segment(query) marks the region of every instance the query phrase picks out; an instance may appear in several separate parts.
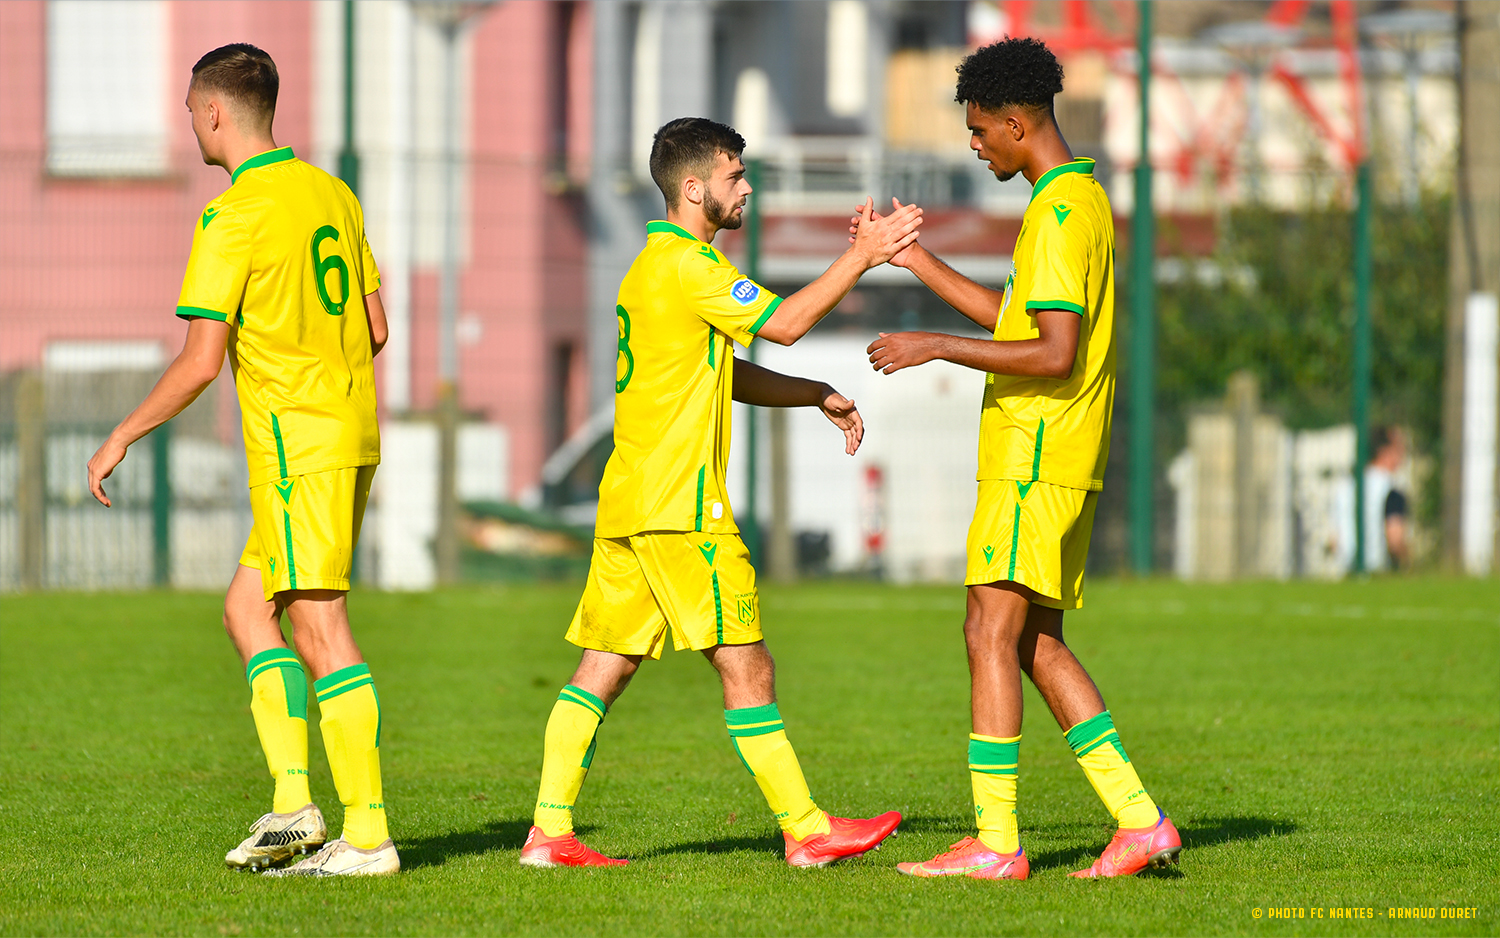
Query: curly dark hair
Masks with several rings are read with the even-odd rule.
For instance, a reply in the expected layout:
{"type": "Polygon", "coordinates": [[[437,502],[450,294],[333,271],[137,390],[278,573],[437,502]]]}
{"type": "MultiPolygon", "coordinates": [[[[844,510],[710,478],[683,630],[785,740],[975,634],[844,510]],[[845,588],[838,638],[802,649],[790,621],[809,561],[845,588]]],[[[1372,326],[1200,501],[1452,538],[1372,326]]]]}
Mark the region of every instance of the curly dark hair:
{"type": "Polygon", "coordinates": [[[1018,105],[1051,114],[1054,96],[1063,90],[1063,67],[1044,43],[1034,38],[1007,38],[979,49],[965,58],[958,67],[955,100],[960,103],[973,103],[984,110],[997,110],[1018,105]]]}
{"type": "Polygon", "coordinates": [[[731,127],[705,118],[688,117],[675,119],[665,124],[656,132],[649,160],[650,175],[663,194],[668,208],[675,211],[680,200],[682,181],[692,174],[706,181],[712,173],[719,153],[723,153],[732,160],[740,155],[746,146],[745,139],[731,127]]]}

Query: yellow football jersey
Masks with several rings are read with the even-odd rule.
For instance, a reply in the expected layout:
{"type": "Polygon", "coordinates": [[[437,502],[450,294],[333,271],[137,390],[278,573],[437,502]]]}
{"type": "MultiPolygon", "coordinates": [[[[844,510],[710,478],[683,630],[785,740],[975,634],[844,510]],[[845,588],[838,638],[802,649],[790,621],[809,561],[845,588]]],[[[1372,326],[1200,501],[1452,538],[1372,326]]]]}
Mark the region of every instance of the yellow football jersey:
{"type": "Polygon", "coordinates": [[[978,479],[1035,480],[1085,490],[1102,490],[1108,447],[1115,381],[1114,320],[1114,237],[1112,213],[1105,191],[1092,176],[1093,159],[1077,159],[1049,170],[1037,182],[1023,220],[994,335],[996,341],[1039,338],[1035,311],[1043,309],[1066,309],[1082,316],[1079,343],[1070,379],[1064,380],[990,374],[986,379],[981,416],[978,479]]]}
{"type": "Polygon", "coordinates": [[[618,538],[649,531],[737,532],[726,492],[725,478],[730,444],[733,361],[729,340],[748,345],[782,299],[741,274],[720,252],[674,224],[654,220],[647,226],[648,240],[620,285],[617,302],[618,346],[613,450],[601,482],[595,537],[618,538]]]}
{"type": "Polygon", "coordinates": [[[379,463],[379,444],[371,338],[362,298],[379,288],[379,275],[366,239],[361,207],[347,185],[322,170],[296,159],[289,146],[256,155],[235,169],[230,188],[207,205],[195,226],[193,245],[176,311],[178,317],[215,319],[233,324],[228,352],[241,408],[250,486],[313,472],[379,463]]]}

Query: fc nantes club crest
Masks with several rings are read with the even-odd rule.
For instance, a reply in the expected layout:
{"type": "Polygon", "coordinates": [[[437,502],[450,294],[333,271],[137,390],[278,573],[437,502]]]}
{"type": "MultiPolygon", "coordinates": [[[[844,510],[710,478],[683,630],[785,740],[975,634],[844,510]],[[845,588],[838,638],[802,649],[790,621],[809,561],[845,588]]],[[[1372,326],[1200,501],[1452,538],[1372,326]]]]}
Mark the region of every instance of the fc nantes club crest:
{"type": "Polygon", "coordinates": [[[749,626],[755,622],[758,611],[757,594],[753,592],[736,595],[736,602],[737,616],[742,625],[749,626]]]}

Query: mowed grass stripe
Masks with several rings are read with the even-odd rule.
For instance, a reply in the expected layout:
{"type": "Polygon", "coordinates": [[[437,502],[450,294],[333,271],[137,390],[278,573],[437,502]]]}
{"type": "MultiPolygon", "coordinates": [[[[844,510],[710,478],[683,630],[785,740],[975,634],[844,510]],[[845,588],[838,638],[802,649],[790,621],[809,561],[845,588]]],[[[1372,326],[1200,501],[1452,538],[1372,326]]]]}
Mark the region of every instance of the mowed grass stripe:
{"type": "MultiPolygon", "coordinates": [[[[546,717],[577,658],[561,637],[577,597],[576,585],[397,595],[357,592],[350,600],[360,639],[382,693],[385,793],[406,873],[387,881],[274,881],[224,870],[221,856],[268,805],[271,782],[253,732],[242,671],[219,626],[219,597],[199,594],[39,595],[0,600],[0,932],[7,934],[1061,934],[1495,934],[1500,763],[1500,611],[1500,583],[1406,578],[1346,584],[1091,583],[1086,610],[1067,616],[1068,639],[1097,679],[1145,785],[1175,818],[1187,845],[1179,875],[1097,883],[1068,879],[1107,843],[1112,826],[1039,698],[1029,692],[1020,761],[1020,826],[1034,874],[1026,884],[909,880],[893,872],[895,861],[926,858],[971,832],[966,756],[968,691],[961,635],[962,590],[827,583],[766,590],[762,612],[779,671],[780,709],[820,805],[845,816],[903,810],[903,832],[876,854],[824,871],[786,869],[778,831],[725,734],[716,678],[699,655],[678,653],[646,665],[605,723],[576,819],[591,845],[635,861],[623,871],[534,871],[515,863],[534,801],[546,717]],[[1478,907],[1476,920],[1253,919],[1254,908],[1478,907]]],[[[340,811],[322,754],[311,703],[313,793],[337,831],[340,811]]]]}

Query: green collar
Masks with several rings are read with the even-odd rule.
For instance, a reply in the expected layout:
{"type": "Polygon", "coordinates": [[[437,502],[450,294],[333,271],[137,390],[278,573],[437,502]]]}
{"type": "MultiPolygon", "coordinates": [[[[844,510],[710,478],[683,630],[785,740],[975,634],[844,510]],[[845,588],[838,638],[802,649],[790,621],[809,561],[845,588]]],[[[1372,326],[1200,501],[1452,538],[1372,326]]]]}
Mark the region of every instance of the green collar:
{"type": "Polygon", "coordinates": [[[1055,167],[1045,173],[1038,179],[1033,188],[1033,192],[1028,204],[1032,201],[1054,180],[1064,174],[1071,173],[1078,173],[1091,176],[1096,161],[1090,158],[1077,158],[1069,162],[1055,167]]]}
{"type": "Polygon", "coordinates": [[[291,147],[287,146],[261,153],[246,160],[231,174],[231,186],[248,170],[280,162],[291,160],[295,158],[291,147]]]}
{"type": "Polygon", "coordinates": [[[672,234],[697,242],[701,242],[698,238],[677,225],[664,221],[650,221],[647,226],[648,235],[661,233],[672,234]]]}

